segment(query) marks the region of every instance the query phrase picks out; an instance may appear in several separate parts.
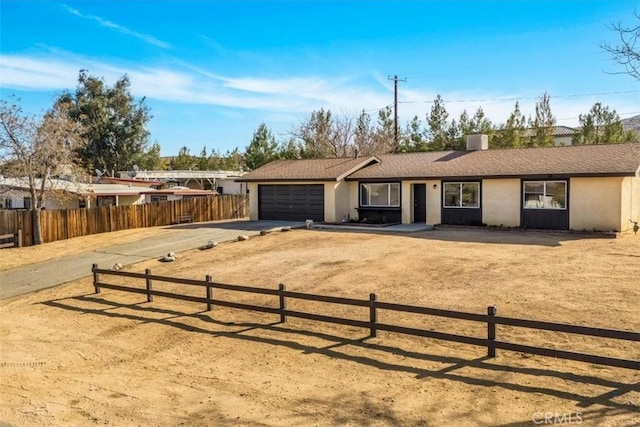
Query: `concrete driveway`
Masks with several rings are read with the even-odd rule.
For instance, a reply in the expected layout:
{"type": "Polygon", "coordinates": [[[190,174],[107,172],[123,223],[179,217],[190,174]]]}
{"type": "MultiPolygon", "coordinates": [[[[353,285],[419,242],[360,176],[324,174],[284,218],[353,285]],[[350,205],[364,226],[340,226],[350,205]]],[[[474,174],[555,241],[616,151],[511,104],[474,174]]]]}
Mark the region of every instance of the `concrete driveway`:
{"type": "Polygon", "coordinates": [[[251,221],[240,220],[227,222],[202,223],[168,226],[169,233],[151,237],[128,243],[109,246],[100,249],[57,258],[42,262],[0,272],[0,300],[69,282],[90,275],[92,263],[96,263],[103,268],[109,268],[117,262],[128,265],[154,258],[158,258],[172,251],[177,253],[201,247],[211,240],[222,242],[236,240],[239,235],[258,235],[260,231],[278,229],[284,226],[303,227],[305,222],[263,221],[251,221]]]}

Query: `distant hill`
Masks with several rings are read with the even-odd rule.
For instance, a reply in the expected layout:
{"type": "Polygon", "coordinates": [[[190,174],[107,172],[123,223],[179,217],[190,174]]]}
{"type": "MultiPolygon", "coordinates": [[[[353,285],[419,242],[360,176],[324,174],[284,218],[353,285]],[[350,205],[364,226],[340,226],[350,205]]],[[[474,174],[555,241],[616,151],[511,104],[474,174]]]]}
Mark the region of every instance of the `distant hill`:
{"type": "Polygon", "coordinates": [[[637,115],[632,117],[624,119],[621,120],[624,130],[629,131],[629,130],[633,130],[639,132],[640,132],[640,115],[637,115]]]}

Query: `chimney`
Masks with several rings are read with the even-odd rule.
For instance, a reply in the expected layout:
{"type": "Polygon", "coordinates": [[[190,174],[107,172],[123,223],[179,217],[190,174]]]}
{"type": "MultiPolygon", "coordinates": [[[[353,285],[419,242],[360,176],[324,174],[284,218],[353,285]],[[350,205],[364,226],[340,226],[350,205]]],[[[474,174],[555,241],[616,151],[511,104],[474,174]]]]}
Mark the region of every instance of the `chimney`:
{"type": "Polygon", "coordinates": [[[488,135],[482,134],[475,134],[473,135],[467,135],[467,150],[471,151],[476,150],[488,150],[488,135]]]}

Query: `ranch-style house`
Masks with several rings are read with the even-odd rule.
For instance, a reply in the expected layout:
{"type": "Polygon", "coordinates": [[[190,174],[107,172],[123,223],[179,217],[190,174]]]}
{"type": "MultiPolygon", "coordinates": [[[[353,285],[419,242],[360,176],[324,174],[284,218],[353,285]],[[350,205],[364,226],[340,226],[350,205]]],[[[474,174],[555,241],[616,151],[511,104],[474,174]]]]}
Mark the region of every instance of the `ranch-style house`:
{"type": "Polygon", "coordinates": [[[516,149],[488,149],[486,135],[470,135],[467,141],[467,150],[457,151],[412,153],[350,158],[283,160],[272,162],[242,176],[237,181],[246,182],[250,197],[250,219],[311,220],[330,223],[353,221],[377,223],[412,223],[497,226],[542,229],[632,232],[640,221],[640,144],[636,143],[516,149]]]}

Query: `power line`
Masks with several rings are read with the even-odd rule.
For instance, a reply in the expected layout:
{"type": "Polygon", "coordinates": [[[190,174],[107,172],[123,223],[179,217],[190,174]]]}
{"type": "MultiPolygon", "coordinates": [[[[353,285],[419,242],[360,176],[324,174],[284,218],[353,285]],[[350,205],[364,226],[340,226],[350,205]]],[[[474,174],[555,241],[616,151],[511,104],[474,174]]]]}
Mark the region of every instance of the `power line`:
{"type": "MultiPolygon", "coordinates": [[[[539,97],[510,97],[506,98],[493,98],[457,100],[443,100],[444,103],[458,103],[481,102],[488,102],[511,101],[526,100],[539,99],[539,97]]],[[[604,92],[594,93],[578,94],[558,95],[554,96],[550,95],[550,98],[570,98],[592,96],[596,96],[620,94],[640,93],[640,90],[631,90],[629,91],[620,91],[604,92]]],[[[404,104],[429,103],[433,103],[434,101],[424,100],[426,101],[398,101],[399,103],[404,104]]]]}

